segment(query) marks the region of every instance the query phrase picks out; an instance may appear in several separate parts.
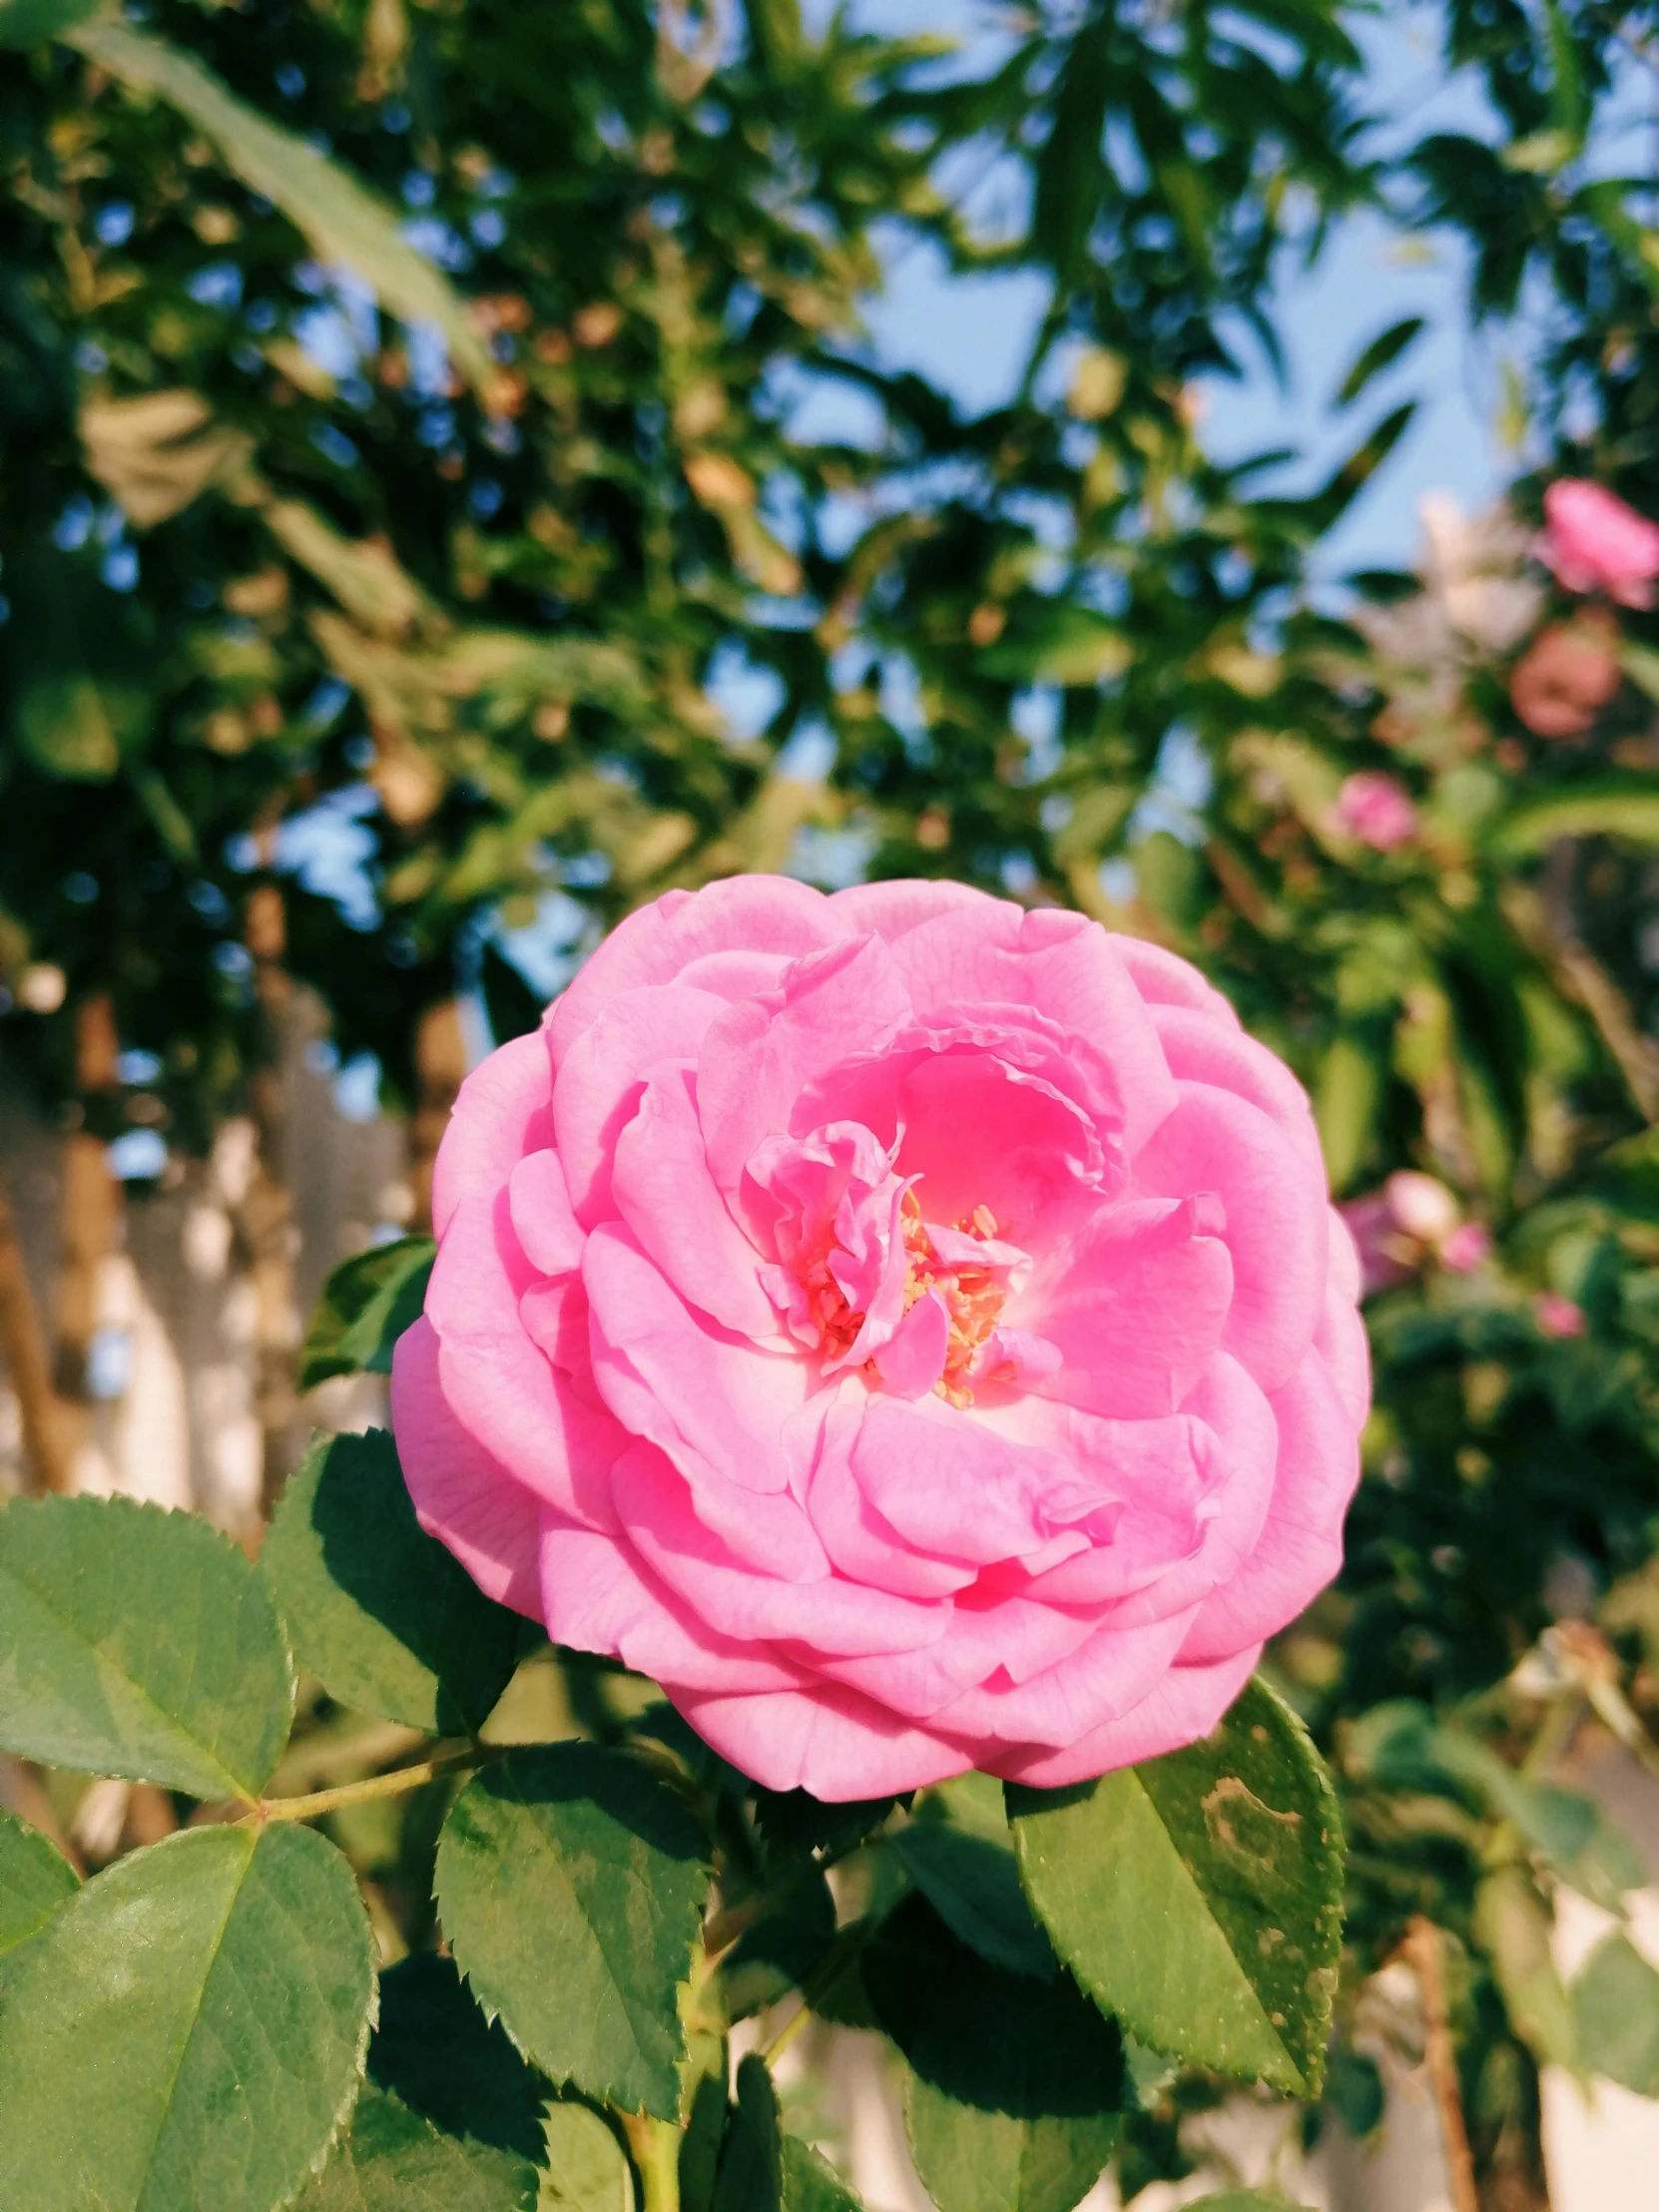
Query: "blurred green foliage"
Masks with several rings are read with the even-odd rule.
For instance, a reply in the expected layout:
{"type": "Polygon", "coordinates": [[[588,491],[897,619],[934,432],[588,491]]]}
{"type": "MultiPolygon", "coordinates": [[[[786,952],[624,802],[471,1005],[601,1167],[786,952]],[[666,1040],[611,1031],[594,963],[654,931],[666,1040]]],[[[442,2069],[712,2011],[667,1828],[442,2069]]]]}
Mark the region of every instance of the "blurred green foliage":
{"type": "MultiPolygon", "coordinates": [[[[258,979],[274,963],[322,995],[341,1055],[373,1051],[392,1102],[410,1097],[415,1024],[434,1001],[478,989],[499,1036],[528,1025],[547,980],[639,899],[738,868],[957,876],[1153,935],[1200,962],[1310,1086],[1339,1196],[1386,1192],[1398,1170],[1434,1178],[1451,1213],[1431,1235],[1371,1199],[1378,1403],[1343,1583],[1280,1648],[1279,1677],[1339,1759],[1354,1837],[1351,1987],[1422,1913],[1450,1933],[1466,2106],[1484,2186],[1519,2204],[1537,2184],[1536,2060],[1573,2056],[1573,2010],[1537,1945],[1557,1882],[1616,1900],[1627,1868],[1577,1814],[1534,1796],[1583,1712],[1649,1760],[1659,1654],[1654,1472],[1659,1464],[1659,1045],[1655,1044],[1658,625],[1640,609],[1588,615],[1527,559],[1547,477],[1592,474],[1659,515],[1659,243],[1647,180],[1609,178],[1598,134],[1659,36],[1651,8],[1443,0],[1443,59],[1480,85],[1494,127],[1375,152],[1361,51],[1326,0],[998,10],[973,63],[768,0],[727,10],[633,0],[323,0],[210,8],[164,0],[137,22],[14,0],[0,10],[0,973],[11,999],[0,1040],[58,1103],[74,1096],[76,1009],[108,993],[121,1039],[162,1071],[97,1102],[106,1134],[133,1120],[201,1148],[269,1052],[258,979]],[[1468,250],[1470,315],[1543,330],[1521,393],[1529,463],[1506,518],[1437,537],[1423,576],[1365,576],[1342,602],[1308,591],[1309,559],[1408,426],[1372,380],[1410,369],[1413,322],[1354,334],[1351,457],[1297,500],[1205,456],[1194,379],[1236,372],[1241,332],[1276,357],[1275,280],[1358,206],[1468,250]],[[974,417],[924,377],[884,367],[859,318],[884,270],[919,252],[959,275],[1040,282],[1046,303],[1009,401],[974,417]],[[1575,729],[1542,736],[1528,678],[1558,623],[1618,665],[1575,729]],[[1414,812],[1397,845],[1369,844],[1343,810],[1355,774],[1386,775],[1414,812]]],[[[1143,2178],[1176,2158],[1168,2099],[1129,2125],[1124,2172],[1143,2178]]],[[[1366,2061],[1343,2046],[1331,2078],[1366,2113],[1366,2061]]]]}

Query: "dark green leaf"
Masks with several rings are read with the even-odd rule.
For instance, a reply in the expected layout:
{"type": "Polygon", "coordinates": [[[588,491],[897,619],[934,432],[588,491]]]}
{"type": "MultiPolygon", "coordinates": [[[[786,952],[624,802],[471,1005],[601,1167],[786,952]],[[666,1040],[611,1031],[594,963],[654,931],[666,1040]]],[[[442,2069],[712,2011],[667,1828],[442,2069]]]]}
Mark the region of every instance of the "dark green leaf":
{"type": "Polygon", "coordinates": [[[101,11],[108,0],[0,0],[0,48],[26,48],[43,44],[101,11]]]}
{"type": "Polygon", "coordinates": [[[535,2212],[540,2179],[533,2164],[487,2145],[464,2141],[443,2132],[385,2091],[366,2086],[358,2098],[348,2133],[331,2154],[322,2174],[298,2200],[299,2212],[535,2212]]]}
{"type": "Polygon", "coordinates": [[[254,1798],[268,1780],[286,1740],[293,1709],[293,1675],[278,1619],[263,1581],[241,1550],[201,1519],[120,1498],[57,1497],[15,1501],[0,1511],[0,1747],[69,1768],[159,1783],[207,1799],[254,1798]]]}
{"type": "Polygon", "coordinates": [[[44,1927],[58,1907],[77,1891],[80,1882],[72,1867],[42,1834],[0,1811],[0,1955],[26,1940],[44,1927]]]}
{"type": "Polygon", "coordinates": [[[361,1372],[389,1374],[395,1341],[421,1314],[436,1247],[429,1237],[416,1236],[372,1248],[343,1263],[329,1275],[300,1355],[299,1387],[305,1391],[331,1377],[361,1372]]]}
{"type": "Polygon", "coordinates": [[[802,1789],[781,1793],[761,1790],[756,1793],[756,1823],[768,1844],[775,1852],[790,1855],[818,1850],[839,1851],[880,1826],[898,1801],[895,1797],[830,1804],[818,1800],[802,1789]]]}
{"type": "Polygon", "coordinates": [[[35,2212],[83,2212],[92,2207],[148,2212],[212,2206],[216,2212],[264,2212],[286,2200],[316,2166],[356,2095],[373,1994],[373,1939],[348,1864],[320,1835],[294,1825],[266,1828],[220,1826],[188,1831],[120,1860],[71,1898],[36,1937],[0,1959],[0,2204],[35,2212]]]}
{"type": "Polygon", "coordinates": [[[1071,1790],[1009,1792],[1020,1865],[1028,1894],[1058,1952],[1098,2002],[1140,2040],[1221,2071],[1260,2079],[1298,2095],[1317,2095],[1323,2074],[1341,1933],[1343,1856],[1338,1810],[1328,1777],[1299,1720],[1258,1680],[1208,1739],[1185,1750],[1071,1790]]]}
{"type": "Polygon", "coordinates": [[[1388,368],[1408,347],[1425,326],[1422,316],[1411,315],[1396,321],[1371,340],[1361,351],[1345,375],[1334,398],[1337,407],[1345,407],[1357,399],[1375,378],[1388,368]]]}
{"type": "Polygon", "coordinates": [[[375,1430],[316,1439],[287,1485],[262,1550],[261,1567],[287,1628],[294,1655],[341,1704],[439,1735],[476,1732],[498,1700],[516,1664],[520,1616],[486,1598],[449,1550],[420,1530],[389,1432],[375,1430]]]}
{"type": "Polygon", "coordinates": [[[729,2112],[710,2212],[859,2212],[858,2199],[814,2148],[781,2130],[776,2091],[769,2069],[760,2057],[751,2053],[738,2067],[735,2100],[729,2112]]]}
{"type": "Polygon", "coordinates": [[[1579,2062],[1586,2072],[1610,2079],[1644,2097],[1659,2097],[1659,1975],[1622,1933],[1614,1930],[1597,1946],[1569,1988],[1576,2025],[1579,2062]]]}
{"type": "Polygon", "coordinates": [[[908,1874],[954,1934],[985,1959],[1013,1971],[1051,1978],[1060,1970],[1051,1945],[1033,1917],[1021,1886],[1000,1783],[974,1773],[928,1791],[918,1799],[911,1825],[897,1833],[893,1844],[908,1874]]]}
{"type": "Polygon", "coordinates": [[[1120,2037],[1064,1974],[1050,1981],[988,1965],[959,1942],[924,1899],[913,1896],[891,1914],[865,1952],[864,1977],[879,2018],[907,2060],[906,2118],[917,2169],[942,2212],[1070,2212],[1100,2174],[1113,2149],[1124,2090],[1120,2037]]]}
{"type": "Polygon", "coordinates": [[[409,1956],[381,1975],[378,2022],[366,2057],[368,2077],[448,2134],[471,2137],[522,2157],[538,2158],[542,2140],[542,2108],[548,2085],[522,2058],[498,2021],[488,2021],[467,1988],[452,1958],[428,1952],[409,1956]]]}
{"type": "Polygon", "coordinates": [[[728,2013],[733,2020],[744,2018],[776,2001],[805,1980],[826,1953],[835,1934],[835,1906],[823,1872],[807,1868],[777,1907],[745,1932],[721,1969],[728,2013]]]}
{"type": "Polygon", "coordinates": [[[684,2037],[677,1992],[689,1971],[709,1886],[702,1839],[678,1797],[627,1755],[586,1745],[562,1744],[517,1752],[473,1778],[454,1803],[440,1842],[437,1866],[438,1909],[458,1962],[486,2010],[497,2012],[520,2049],[552,2077],[596,2098],[667,2119],[676,2117],[684,2037]]]}

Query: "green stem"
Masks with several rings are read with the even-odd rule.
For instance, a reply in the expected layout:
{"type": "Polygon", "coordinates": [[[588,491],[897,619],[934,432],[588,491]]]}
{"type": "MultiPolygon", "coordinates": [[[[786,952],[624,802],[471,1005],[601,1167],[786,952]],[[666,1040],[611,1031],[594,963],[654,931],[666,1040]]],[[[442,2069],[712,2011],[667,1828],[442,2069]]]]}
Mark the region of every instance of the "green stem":
{"type": "Polygon", "coordinates": [[[618,2114],[644,2191],[641,2212],[680,2212],[679,2157],[683,2133],[676,2123],[641,2114],[618,2114]]]}
{"type": "Polygon", "coordinates": [[[305,1822],[343,1807],[406,1793],[449,1774],[475,1768],[501,1755],[501,1747],[478,1745],[460,1751],[438,1755],[421,1762],[355,1782],[293,1798],[263,1800],[241,1817],[241,1823],[263,1826],[274,1822],[305,1822]]]}

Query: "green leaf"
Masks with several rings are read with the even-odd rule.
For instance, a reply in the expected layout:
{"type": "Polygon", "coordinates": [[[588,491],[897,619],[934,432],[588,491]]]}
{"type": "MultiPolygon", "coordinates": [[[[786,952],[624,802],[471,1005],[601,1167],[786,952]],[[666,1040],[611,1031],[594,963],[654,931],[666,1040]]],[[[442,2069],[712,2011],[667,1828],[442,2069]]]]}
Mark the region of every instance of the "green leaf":
{"type": "Polygon", "coordinates": [[[26,1940],[44,1927],[59,1907],[81,1887],[74,1869],[42,1834],[10,1815],[0,1811],[0,1956],[26,1940]]]}
{"type": "Polygon", "coordinates": [[[367,1250],[334,1269],[328,1278],[300,1355],[299,1387],[304,1391],[333,1377],[361,1372],[390,1375],[392,1350],[398,1338],[421,1314],[436,1247],[430,1237],[414,1236],[367,1250]]]}
{"type": "Polygon", "coordinates": [[[917,1801],[913,1822],[894,1837],[894,1847],[910,1877],[955,1936],[988,1961],[1016,1972],[1051,1978],[1060,1970],[1051,1945],[1034,1919],[1021,1886],[1000,1785],[988,1777],[972,1773],[928,1791],[917,1801]]]}
{"type": "Polygon", "coordinates": [[[197,1517],[119,1498],[53,1497],[15,1501],[0,1511],[0,1748],[69,1768],[154,1782],[210,1800],[257,1797],[285,1745],[293,1710],[294,1680],[279,1621],[260,1575],[237,1546],[197,1517]]]}
{"type": "Polygon", "coordinates": [[[155,95],[183,114],[217,147],[228,168],[249,188],[274,203],[303,235],[321,261],[347,266],[374,290],[384,308],[407,322],[437,326],[457,366],[487,401],[498,377],[487,348],[467,318],[463,302],[439,271],[400,235],[398,216],[347,170],[242,101],[194,57],[118,19],[101,18],[64,25],[58,34],[129,90],[155,95]]]}
{"type": "Polygon", "coordinates": [[[1341,408],[1353,403],[1377,376],[1384,371],[1408,348],[1425,326],[1423,316],[1409,315],[1391,324],[1366,345],[1352,363],[1335,395],[1335,405],[1341,408]]]}
{"type": "Polygon", "coordinates": [[[499,1699],[516,1664],[520,1616],[486,1598],[453,1555],[419,1528],[389,1432],[373,1430],[315,1439],[288,1483],[265,1541],[260,1564],[298,1658],[342,1705],[440,1735],[476,1732],[499,1699]]]}
{"type": "Polygon", "coordinates": [[[1514,2032],[1540,2061],[1575,2067],[1578,2058],[1574,2009],[1555,1966],[1551,1947],[1552,1916],[1527,1871],[1510,1865],[1484,1877],[1476,1889],[1471,1931],[1490,1961],[1514,2032]]]}
{"type": "Polygon", "coordinates": [[[523,2060],[498,2021],[487,2020],[449,1957],[426,1951],[406,1958],[380,1976],[378,2022],[367,2053],[367,2077],[447,2134],[470,2137],[523,2158],[538,2159],[542,2143],[542,2108],[548,2094],[548,2083],[523,2060]]]}
{"type": "Polygon", "coordinates": [[[1659,2097],[1659,1973],[1636,1951],[1624,1935],[1614,1930],[1596,1947],[1569,1989],[1575,2019],[1579,2062],[1586,2072],[1609,2079],[1645,2097],[1659,2097]]]}
{"type": "Polygon", "coordinates": [[[1223,2072],[1257,2078],[1296,2095],[1318,2095],[1323,2075],[1341,1936],[1343,1855],[1338,1808],[1328,1777],[1300,1722],[1258,1679],[1205,1742],[1088,1785],[1047,1793],[1009,1789],[1010,1808],[1025,1888],[1057,1950],[1087,1990],[1139,2040],[1223,2072]]]}
{"type": "Polygon", "coordinates": [[[757,2054],[745,2056],[738,2069],[735,2099],[729,2111],[710,2212],[860,2212],[859,2200],[816,2149],[781,2129],[776,2091],[769,2068],[757,2054]]]}
{"type": "Polygon", "coordinates": [[[1605,779],[1575,784],[1535,800],[1523,802],[1511,810],[1490,838],[1490,848],[1499,858],[1525,858],[1540,854],[1562,838],[1602,834],[1646,850],[1659,849],[1659,785],[1649,778],[1621,780],[1605,779]]]}
{"type": "Polygon", "coordinates": [[[1189,2201],[1184,2212],[1298,2212],[1298,2208],[1282,2197],[1247,2189],[1226,2192],[1189,2201]]]}
{"type": "Polygon", "coordinates": [[[485,2009],[499,2014],[518,2047],[554,2079],[625,2109],[676,2118],[685,2037],[678,2010],[678,1987],[688,1976],[708,1891],[703,1840],[678,1797],[625,1754],[586,1745],[562,1744],[516,1752],[473,1778],[453,1805],[439,1845],[436,1886],[440,1915],[457,1960],[485,2009]]]}
{"type": "Polygon", "coordinates": [[[823,1872],[807,1867],[777,1907],[747,1930],[722,1966],[721,1977],[729,2019],[743,2019],[775,2002],[806,1979],[834,1938],[836,1920],[834,1902],[823,1872]]]}
{"type": "Polygon", "coordinates": [[[830,1804],[819,1800],[803,1789],[782,1792],[756,1791],[756,1823],[771,1851],[791,1855],[824,1849],[839,1851],[882,1824],[898,1801],[895,1797],[830,1804]]]}
{"type": "Polygon", "coordinates": [[[906,2121],[917,2170],[943,2212],[1069,2212],[1092,2187],[1113,2150],[1124,2086],[1120,2036],[1065,1975],[1049,1981],[987,1965],[959,1942],[924,1899],[912,1896],[891,1913],[865,1953],[864,1974],[877,2014],[907,2060],[906,2121]]]}
{"type": "Polygon", "coordinates": [[[535,2212],[540,2179],[533,2164],[487,2145],[465,2142],[443,2132],[387,2092],[367,2086],[358,2098],[348,2135],[336,2147],[321,2175],[298,2201],[298,2212],[535,2212]]]}
{"type": "Polygon", "coordinates": [[[0,0],[0,48],[26,48],[44,44],[103,10],[108,0],[0,0]]]}
{"type": "Polygon", "coordinates": [[[596,2112],[581,2103],[560,2100],[551,2104],[546,2112],[545,2168],[540,2212],[633,2212],[634,2197],[627,2159],[612,2130],[596,2112]]]}
{"type": "Polygon", "coordinates": [[[220,2212],[263,2212],[286,2200],[316,2167],[356,2095],[374,1991],[372,1935],[347,1862],[318,1834],[295,1825],[221,1827],[188,1830],[118,1861],[63,1905],[41,1933],[0,1962],[0,2203],[40,2212],[179,2212],[199,2205],[220,2212]]]}

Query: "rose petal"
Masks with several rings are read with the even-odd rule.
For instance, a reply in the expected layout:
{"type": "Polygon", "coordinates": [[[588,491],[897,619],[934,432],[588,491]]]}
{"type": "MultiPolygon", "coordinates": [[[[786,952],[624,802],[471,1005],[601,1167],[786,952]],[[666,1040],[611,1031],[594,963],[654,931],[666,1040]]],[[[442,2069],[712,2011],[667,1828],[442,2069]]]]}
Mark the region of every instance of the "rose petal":
{"type": "Polygon", "coordinates": [[[1259,1645],[1211,1665],[1181,1664],[1173,1667],[1139,1704],[1121,1717],[1100,1724],[1073,1743],[1060,1749],[992,1749],[978,1762],[984,1771],[1037,1788],[1058,1788],[1167,1754],[1209,1734],[1245,1687],[1261,1654],[1259,1645]]]}
{"type": "Polygon", "coordinates": [[[505,1184],[519,1158],[552,1143],[552,1076],[545,1039],[535,1031],[500,1047],[466,1077],[458,1093],[433,1166],[431,1207],[434,1235],[441,1239],[461,1198],[471,1195],[490,1197],[505,1184]]]}
{"type": "Polygon", "coordinates": [[[553,1091],[553,1116],[558,1148],[573,1209],[582,1226],[591,1228],[613,1210],[611,1186],[615,1148],[623,1128],[637,1110],[645,1081],[659,1063],[695,1059],[705,1033],[728,1008],[715,994],[670,985],[639,988],[609,1002],[569,1046],[553,1091]]]}

